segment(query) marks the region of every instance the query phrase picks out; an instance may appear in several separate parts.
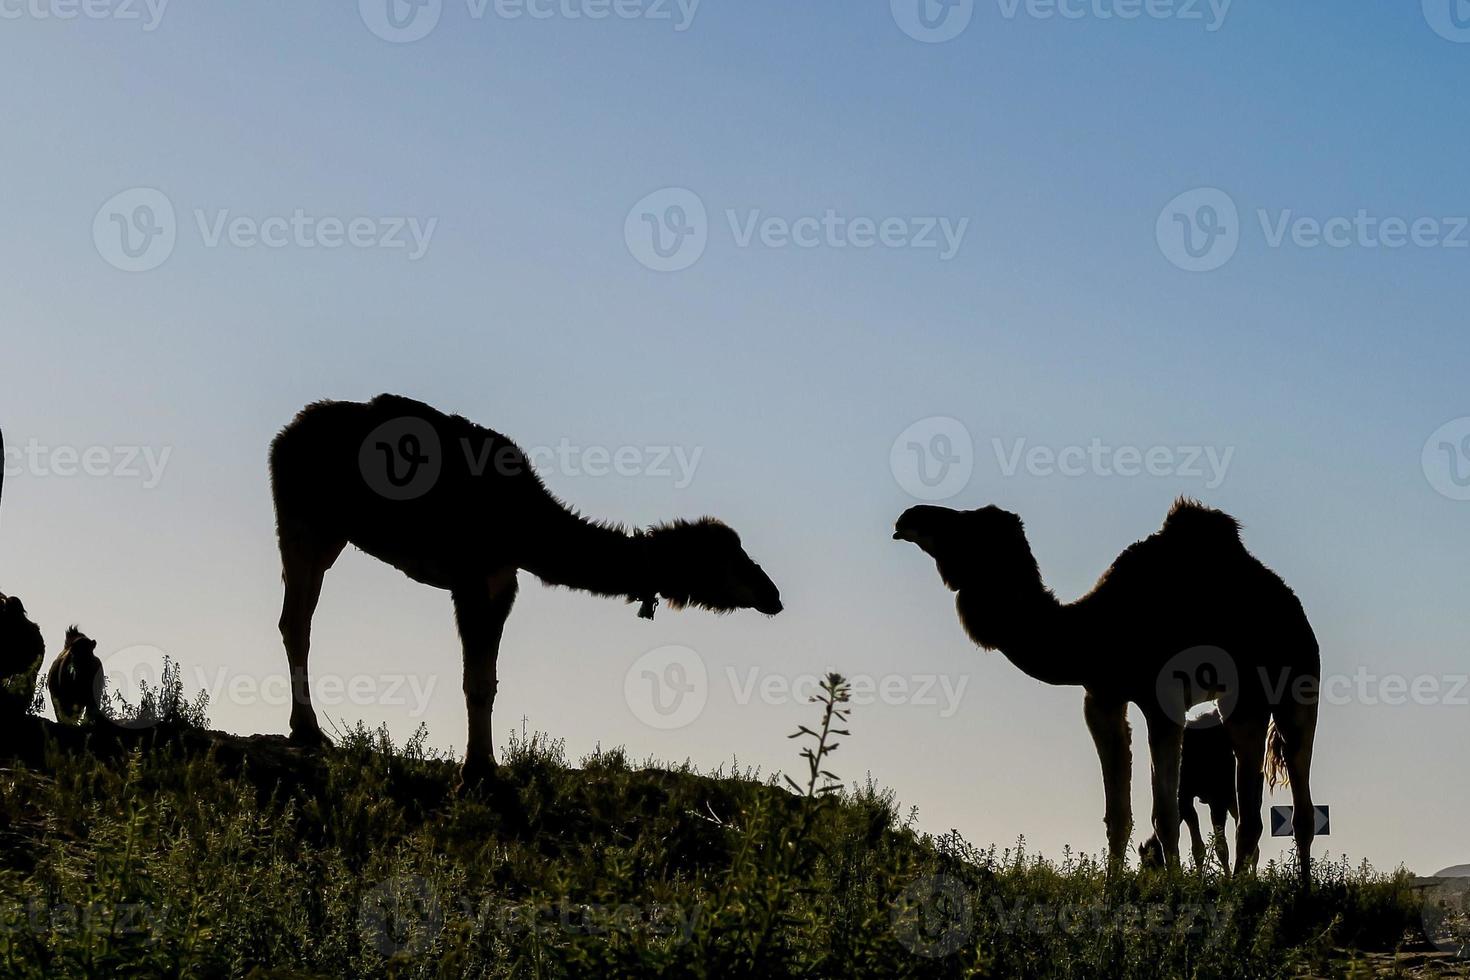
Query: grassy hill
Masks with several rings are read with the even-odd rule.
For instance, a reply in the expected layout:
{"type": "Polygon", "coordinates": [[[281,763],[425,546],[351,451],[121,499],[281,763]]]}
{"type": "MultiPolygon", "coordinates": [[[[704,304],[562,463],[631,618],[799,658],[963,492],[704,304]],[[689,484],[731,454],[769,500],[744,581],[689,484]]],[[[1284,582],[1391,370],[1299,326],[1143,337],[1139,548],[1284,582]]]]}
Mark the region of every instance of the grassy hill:
{"type": "Polygon", "coordinates": [[[1422,942],[1420,894],[1409,875],[1322,862],[1310,896],[1296,891],[1291,869],[1268,866],[1255,878],[1123,872],[1111,876],[1094,859],[1067,853],[1054,863],[1016,847],[978,849],[955,834],[926,836],[898,813],[891,795],[870,785],[843,788],[827,770],[843,721],[843,702],[814,705],[814,725],[798,733],[800,779],[780,782],[753,774],[633,765],[620,750],[598,752],[571,766],[557,740],[516,734],[503,754],[504,781],[483,798],[456,798],[454,762],[426,749],[427,732],[395,747],[385,732],[357,730],[323,753],[306,753],[277,736],[240,737],[203,730],[177,702],[141,727],[83,732],[31,717],[10,735],[0,782],[0,973],[23,977],[111,976],[946,977],[972,976],[1219,977],[1370,974],[1449,975],[1465,962],[1422,942]]]}

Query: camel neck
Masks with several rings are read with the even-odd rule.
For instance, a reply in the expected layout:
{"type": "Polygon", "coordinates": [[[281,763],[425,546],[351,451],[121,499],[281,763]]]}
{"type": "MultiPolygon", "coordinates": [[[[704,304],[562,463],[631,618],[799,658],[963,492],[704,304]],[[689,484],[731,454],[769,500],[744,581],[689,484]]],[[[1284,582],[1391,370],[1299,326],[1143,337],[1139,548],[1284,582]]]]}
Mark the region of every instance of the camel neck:
{"type": "Polygon", "coordinates": [[[957,596],[957,606],[967,631],[981,646],[1001,652],[1011,663],[1033,678],[1051,685],[1086,685],[1090,679],[1086,664],[1088,637],[1080,625],[1081,611],[1074,606],[1060,603],[1050,591],[1038,585],[1038,592],[998,597],[971,589],[961,589],[957,596]]]}
{"type": "Polygon", "coordinates": [[[621,527],[602,524],[559,508],[537,530],[537,537],[523,567],[548,583],[606,596],[618,596],[646,600],[652,597],[652,575],[647,536],[641,532],[629,532],[621,527]]]}

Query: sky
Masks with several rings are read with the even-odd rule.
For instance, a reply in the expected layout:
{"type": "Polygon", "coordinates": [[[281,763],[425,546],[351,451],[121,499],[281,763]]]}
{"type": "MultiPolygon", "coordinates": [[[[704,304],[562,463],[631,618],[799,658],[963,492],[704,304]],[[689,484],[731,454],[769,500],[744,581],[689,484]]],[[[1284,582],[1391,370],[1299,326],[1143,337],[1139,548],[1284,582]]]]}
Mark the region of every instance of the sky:
{"type": "MultiPolygon", "coordinates": [[[[921,501],[1019,512],[1047,582],[1065,600],[1084,594],[1121,548],[1156,529],[1176,495],[1193,495],[1240,518],[1247,546],[1297,590],[1320,640],[1329,692],[1319,726],[1313,788],[1333,820],[1317,851],[1427,872],[1468,861],[1470,422],[1464,289],[1470,262],[1465,83],[1470,66],[1470,5],[1038,0],[769,3],[758,0],[441,0],[229,6],[132,0],[0,0],[0,340],[7,477],[0,526],[0,589],[22,596],[55,654],[71,622],[93,636],[119,690],[175,659],[188,690],[209,690],[211,723],[234,732],[286,731],[279,572],[265,460],[270,438],[308,401],[401,392],[497,429],[531,450],[551,490],[589,515],[638,525],[711,513],[729,522],[783,591],[781,616],[662,611],[648,624],[628,605],[525,582],[502,647],[496,743],[523,729],[562,738],[573,761],[599,746],[668,761],[795,771],[794,732],[817,677],[836,669],[864,685],[834,770],[890,788],[926,831],[957,829],[974,842],[1102,851],[1102,782],[1075,688],[1047,688],[966,639],[930,559],[889,535],[897,514],[921,501]]],[[[462,751],[466,725],[449,597],[351,550],[328,576],[313,638],[318,710],[329,730],[365,723],[462,751]]],[[[1135,708],[1135,813],[1148,811],[1146,750],[1135,708]]]]}

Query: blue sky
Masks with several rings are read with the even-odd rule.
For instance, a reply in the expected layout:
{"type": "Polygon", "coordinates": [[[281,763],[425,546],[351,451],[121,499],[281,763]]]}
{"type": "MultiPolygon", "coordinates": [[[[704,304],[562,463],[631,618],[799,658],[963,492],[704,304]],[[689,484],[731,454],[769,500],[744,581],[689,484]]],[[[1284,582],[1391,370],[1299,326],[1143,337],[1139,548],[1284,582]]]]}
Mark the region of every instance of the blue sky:
{"type": "MultiPolygon", "coordinates": [[[[73,620],[125,663],[168,652],[193,687],[213,685],[213,721],[235,731],[284,731],[288,709],[246,689],[281,673],[278,570],[264,460],[269,438],[306,401],[399,391],[471,417],[531,446],[638,450],[638,474],[596,476],[558,464],[546,482],[589,514],[636,523],[712,512],[730,522],[784,591],[781,618],[663,613],[650,625],[621,605],[527,584],[506,634],[496,729],[539,728],[565,738],[574,757],[600,743],[666,759],[790,768],[788,732],[811,714],[786,688],[828,668],[905,687],[908,695],[859,706],[837,771],[889,785],[931,831],[956,827],[975,840],[1102,848],[1101,785],[1075,690],[1045,688],[967,642],[930,562],[888,536],[894,516],[919,499],[889,465],[899,433],[957,419],[971,473],[944,503],[967,507],[993,502],[1023,514],[1047,581],[1066,599],[1083,593],[1125,544],[1156,528],[1174,495],[1194,494],[1242,519],[1248,546],[1298,590],[1319,634],[1328,675],[1370,678],[1322,711],[1315,790],[1335,811],[1327,850],[1428,871],[1470,859],[1463,749],[1470,734],[1465,639],[1470,503],[1456,498],[1459,437],[1470,434],[1464,311],[1468,44],[1446,4],[1306,4],[1156,5],[1126,21],[1127,0],[1066,7],[976,2],[967,28],[942,44],[913,39],[890,4],[700,2],[685,25],[678,4],[626,3],[640,17],[572,18],[597,6],[565,0],[518,19],[444,0],[426,37],[398,44],[372,32],[373,4],[165,5],[155,23],[142,4],[62,21],[66,0],[0,3],[0,82],[4,382],[0,413],[11,455],[0,541],[0,588],[23,595],[54,649],[73,620]],[[677,730],[647,725],[624,688],[643,656],[673,644],[692,650],[707,673],[703,710],[677,730]],[[679,272],[648,269],[638,204],[660,221],[672,187],[704,207],[703,251],[679,272]],[[119,269],[109,201],[131,220],[139,187],[161,195],[173,213],[173,247],[145,272],[119,269]],[[1054,452],[1093,444],[1172,452],[1167,476],[1003,465],[1018,442],[1054,452]],[[1175,213],[1203,234],[1200,189],[1217,189],[1236,213],[1208,272],[1180,269],[1175,213]],[[846,246],[775,247],[739,229],[827,215],[842,218],[846,246]],[[850,221],[889,222],[908,243],[932,220],[965,229],[956,249],[856,246],[850,221]],[[1424,703],[1383,704],[1383,677],[1434,678],[1442,693],[1424,703]],[[1310,225],[1362,214],[1374,231],[1315,246],[1310,225]],[[1191,447],[1232,453],[1217,487],[1182,464],[1191,447]],[[314,230],[270,248],[250,236],[300,212],[314,230]],[[1422,244],[1374,245],[1390,218],[1422,224],[1422,244]],[[689,480],[653,465],[663,447],[700,455],[689,480]],[[362,245],[322,245],[354,218],[367,218],[362,245]],[[107,450],[75,476],[58,450],[107,450]],[[961,690],[955,711],[917,692],[961,690]]],[[[369,685],[325,714],[464,746],[458,656],[447,597],[352,552],[330,574],[317,622],[314,670],[369,685]],[[386,689],[410,676],[423,703],[386,689]]],[[[1147,811],[1146,774],[1138,736],[1135,808],[1147,811]]]]}

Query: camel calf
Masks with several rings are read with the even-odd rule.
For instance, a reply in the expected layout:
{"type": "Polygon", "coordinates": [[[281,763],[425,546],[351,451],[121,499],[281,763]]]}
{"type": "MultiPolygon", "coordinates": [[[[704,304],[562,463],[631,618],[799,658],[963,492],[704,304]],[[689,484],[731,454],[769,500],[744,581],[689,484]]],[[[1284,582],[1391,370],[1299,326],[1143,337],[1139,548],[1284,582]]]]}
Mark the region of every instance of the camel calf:
{"type": "Polygon", "coordinates": [[[53,709],[59,723],[75,725],[85,722],[95,723],[104,717],[101,704],[104,676],[101,662],[95,653],[96,643],[73,626],[67,630],[65,648],[52,665],[48,674],[47,687],[53,709]]]}

